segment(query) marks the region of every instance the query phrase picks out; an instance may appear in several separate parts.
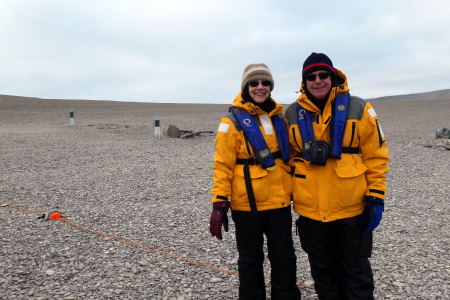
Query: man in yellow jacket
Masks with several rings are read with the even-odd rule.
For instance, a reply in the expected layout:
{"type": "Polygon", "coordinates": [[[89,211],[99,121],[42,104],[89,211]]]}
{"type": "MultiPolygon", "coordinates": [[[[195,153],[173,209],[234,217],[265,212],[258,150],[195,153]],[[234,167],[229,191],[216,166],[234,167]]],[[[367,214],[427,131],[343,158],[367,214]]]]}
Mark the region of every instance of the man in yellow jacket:
{"type": "Polygon", "coordinates": [[[297,152],[292,162],[295,167],[293,192],[294,210],[300,215],[296,223],[302,247],[308,255],[317,294],[320,299],[373,299],[374,282],[369,260],[372,249],[372,232],[380,222],[384,208],[384,201],[386,192],[385,175],[388,171],[388,149],[376,112],[369,103],[360,98],[350,95],[346,75],[334,67],[331,60],[323,53],[312,53],[304,62],[302,75],[301,96],[286,110],[286,120],[288,125],[290,145],[297,152]]]}
{"type": "Polygon", "coordinates": [[[274,84],[271,72],[264,63],[252,63],[245,68],[241,83],[241,90],[233,102],[228,115],[221,120],[215,142],[216,150],[213,168],[214,172],[214,185],[212,189],[213,210],[210,221],[210,233],[222,240],[221,226],[228,232],[227,211],[231,204],[232,216],[236,230],[236,241],[239,254],[238,265],[240,285],[239,292],[239,299],[266,299],[265,283],[263,268],[264,254],[263,247],[265,234],[267,241],[268,256],[271,266],[271,299],[301,299],[300,291],[296,285],[296,259],[292,237],[292,225],[291,206],[292,182],[289,147],[289,139],[284,117],[284,108],[270,97],[274,84]]]}

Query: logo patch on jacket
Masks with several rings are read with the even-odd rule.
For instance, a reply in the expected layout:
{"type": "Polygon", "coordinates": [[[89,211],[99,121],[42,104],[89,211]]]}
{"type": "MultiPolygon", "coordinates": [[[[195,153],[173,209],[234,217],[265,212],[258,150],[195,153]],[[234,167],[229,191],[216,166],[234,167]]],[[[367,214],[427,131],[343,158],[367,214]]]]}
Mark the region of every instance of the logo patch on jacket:
{"type": "Polygon", "coordinates": [[[220,123],[218,130],[220,132],[228,133],[228,132],[230,125],[225,123],[220,123]]]}
{"type": "Polygon", "coordinates": [[[374,109],[372,108],[371,107],[368,111],[368,112],[372,118],[376,116],[377,116],[377,115],[374,109]]]}

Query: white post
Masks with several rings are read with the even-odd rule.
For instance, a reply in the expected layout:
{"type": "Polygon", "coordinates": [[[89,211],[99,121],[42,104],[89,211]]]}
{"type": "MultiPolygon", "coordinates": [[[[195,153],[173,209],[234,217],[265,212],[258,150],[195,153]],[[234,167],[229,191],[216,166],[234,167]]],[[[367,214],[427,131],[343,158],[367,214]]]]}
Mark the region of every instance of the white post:
{"type": "Polygon", "coordinates": [[[75,126],[74,115],[74,109],[72,108],[70,108],[70,125],[71,127],[75,126]]]}
{"type": "Polygon", "coordinates": [[[154,137],[160,139],[158,138],[162,138],[162,124],[159,116],[157,116],[154,121],[154,137]]]}

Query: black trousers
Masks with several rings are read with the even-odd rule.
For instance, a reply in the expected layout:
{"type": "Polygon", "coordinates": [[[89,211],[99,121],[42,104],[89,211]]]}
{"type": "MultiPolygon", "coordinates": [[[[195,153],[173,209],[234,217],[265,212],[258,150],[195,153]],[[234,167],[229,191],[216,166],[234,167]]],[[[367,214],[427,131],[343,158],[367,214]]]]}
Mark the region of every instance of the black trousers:
{"type": "Polygon", "coordinates": [[[320,299],[373,299],[374,284],[372,271],[369,260],[372,250],[372,233],[363,233],[366,218],[365,213],[355,217],[325,223],[300,216],[296,222],[301,244],[303,249],[308,255],[310,263],[312,276],[315,282],[315,289],[320,299]]]}
{"type": "Polygon", "coordinates": [[[259,211],[257,215],[254,215],[250,212],[236,211],[232,211],[232,216],[236,229],[236,236],[237,246],[239,254],[238,265],[240,285],[239,290],[239,299],[266,299],[265,282],[263,268],[264,254],[263,250],[264,236],[265,233],[267,241],[268,256],[271,266],[271,295],[272,299],[301,299],[300,291],[296,283],[296,257],[292,237],[292,223],[291,206],[283,208],[265,211],[259,211]]]}

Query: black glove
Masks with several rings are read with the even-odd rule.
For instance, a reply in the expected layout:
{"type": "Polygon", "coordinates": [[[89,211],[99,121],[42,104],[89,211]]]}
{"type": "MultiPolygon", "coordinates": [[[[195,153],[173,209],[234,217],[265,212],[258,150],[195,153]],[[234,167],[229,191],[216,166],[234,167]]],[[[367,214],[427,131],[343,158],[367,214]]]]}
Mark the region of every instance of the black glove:
{"type": "Polygon", "coordinates": [[[383,200],[373,196],[366,196],[364,200],[366,203],[366,208],[368,216],[367,224],[364,232],[370,232],[374,230],[379,224],[382,218],[382,214],[384,210],[384,202],[383,200]]]}

